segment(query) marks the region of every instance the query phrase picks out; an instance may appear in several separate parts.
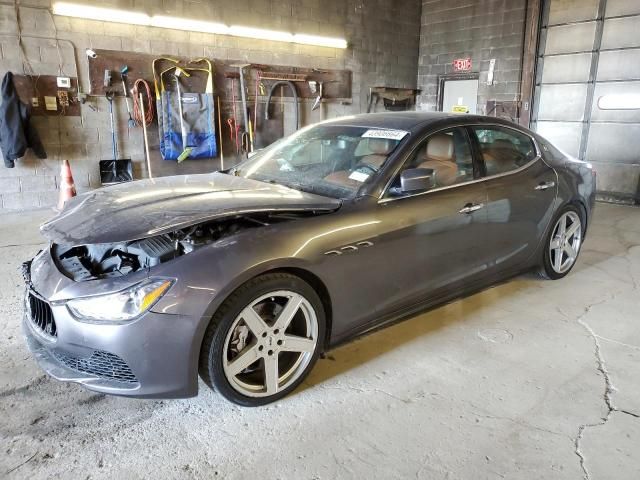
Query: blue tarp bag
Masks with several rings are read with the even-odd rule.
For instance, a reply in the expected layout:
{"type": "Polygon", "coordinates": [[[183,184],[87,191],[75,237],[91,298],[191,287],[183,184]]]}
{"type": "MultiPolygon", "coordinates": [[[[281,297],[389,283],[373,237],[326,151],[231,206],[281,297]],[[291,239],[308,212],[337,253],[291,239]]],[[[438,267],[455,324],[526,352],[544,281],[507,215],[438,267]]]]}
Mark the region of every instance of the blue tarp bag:
{"type": "Polygon", "coordinates": [[[160,145],[160,151],[163,159],[181,162],[188,158],[193,159],[212,158],[217,156],[217,148],[215,126],[215,108],[213,98],[213,75],[211,63],[206,59],[200,59],[192,61],[187,65],[192,65],[206,62],[207,68],[188,66],[184,67],[177,64],[177,60],[166,58],[154,60],[154,77],[156,89],[156,97],[160,145]],[[185,92],[181,84],[181,77],[189,77],[193,71],[202,71],[207,73],[207,81],[204,93],[195,93],[185,92]],[[159,60],[167,60],[175,64],[156,75],[155,62],[159,60]],[[172,75],[174,89],[167,89],[165,85],[165,75],[172,75]]]}

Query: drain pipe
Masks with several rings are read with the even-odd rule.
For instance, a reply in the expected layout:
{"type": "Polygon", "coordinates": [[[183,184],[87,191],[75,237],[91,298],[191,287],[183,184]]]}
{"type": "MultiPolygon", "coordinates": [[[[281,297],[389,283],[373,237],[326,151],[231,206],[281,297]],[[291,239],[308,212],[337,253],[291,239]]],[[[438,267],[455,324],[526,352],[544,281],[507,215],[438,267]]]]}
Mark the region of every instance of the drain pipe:
{"type": "Polygon", "coordinates": [[[275,90],[278,86],[288,86],[293,94],[295,105],[295,120],[296,130],[300,129],[299,120],[299,114],[298,110],[299,106],[298,97],[296,89],[294,83],[290,81],[276,81],[271,87],[269,93],[267,97],[265,108],[265,120],[269,120],[269,108],[271,101],[272,95],[275,90]]]}

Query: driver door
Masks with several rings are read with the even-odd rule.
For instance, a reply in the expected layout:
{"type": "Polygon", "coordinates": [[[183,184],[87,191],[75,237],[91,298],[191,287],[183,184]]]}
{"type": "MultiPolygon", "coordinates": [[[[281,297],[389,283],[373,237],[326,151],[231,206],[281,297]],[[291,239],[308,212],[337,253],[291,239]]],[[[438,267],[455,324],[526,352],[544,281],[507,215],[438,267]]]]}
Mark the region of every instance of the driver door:
{"type": "Polygon", "coordinates": [[[458,127],[431,134],[413,150],[378,205],[377,213],[382,232],[377,239],[377,251],[387,259],[384,285],[379,285],[382,314],[389,313],[415,303],[444,294],[477,277],[485,271],[490,257],[487,241],[487,190],[484,182],[476,181],[481,173],[472,154],[468,133],[465,128],[458,127]],[[411,168],[428,168],[433,170],[434,185],[426,191],[403,192],[400,181],[402,171],[411,168]]]}

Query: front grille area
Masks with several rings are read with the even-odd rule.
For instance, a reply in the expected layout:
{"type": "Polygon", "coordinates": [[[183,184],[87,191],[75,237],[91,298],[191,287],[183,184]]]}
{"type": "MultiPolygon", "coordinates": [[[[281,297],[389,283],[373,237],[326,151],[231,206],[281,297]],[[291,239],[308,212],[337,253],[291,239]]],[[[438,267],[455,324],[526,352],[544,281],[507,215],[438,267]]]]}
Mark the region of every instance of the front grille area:
{"type": "Polygon", "coordinates": [[[48,303],[35,295],[30,291],[28,296],[30,320],[40,331],[49,336],[56,337],[57,333],[56,325],[51,307],[48,303]]]}
{"type": "Polygon", "coordinates": [[[110,353],[98,350],[94,351],[90,356],[80,358],[65,352],[54,350],[50,352],[56,359],[72,370],[83,373],[91,374],[103,379],[117,381],[127,383],[137,383],[138,381],[129,366],[118,356],[110,353]]]}

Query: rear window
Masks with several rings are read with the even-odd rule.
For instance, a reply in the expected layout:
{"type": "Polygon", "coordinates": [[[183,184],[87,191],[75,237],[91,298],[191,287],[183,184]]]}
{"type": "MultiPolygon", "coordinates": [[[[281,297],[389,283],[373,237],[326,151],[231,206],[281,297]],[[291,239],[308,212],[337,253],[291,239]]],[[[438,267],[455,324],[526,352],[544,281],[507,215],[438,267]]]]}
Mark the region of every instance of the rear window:
{"type": "Polygon", "coordinates": [[[519,168],[527,164],[537,156],[537,152],[533,140],[527,135],[512,129],[494,126],[488,127],[472,127],[478,141],[484,162],[487,175],[493,175],[508,172],[519,168]]]}

